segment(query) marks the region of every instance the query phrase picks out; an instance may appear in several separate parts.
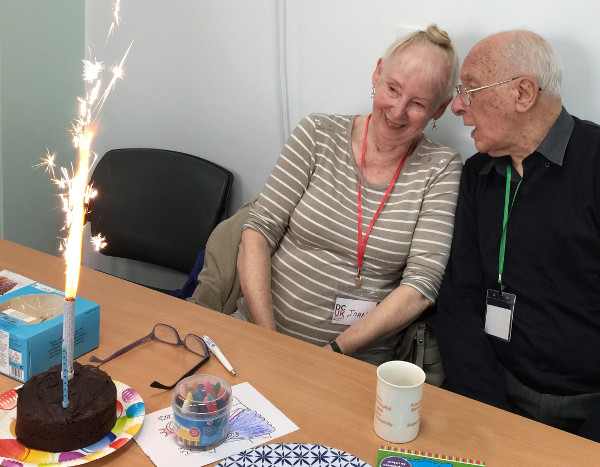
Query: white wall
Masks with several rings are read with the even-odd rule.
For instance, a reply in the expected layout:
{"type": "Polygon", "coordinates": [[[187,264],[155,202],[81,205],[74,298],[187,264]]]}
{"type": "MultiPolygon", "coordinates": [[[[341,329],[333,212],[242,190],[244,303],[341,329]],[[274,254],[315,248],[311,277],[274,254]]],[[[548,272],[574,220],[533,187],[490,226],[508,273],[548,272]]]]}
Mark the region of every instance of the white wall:
{"type": "MultiPolygon", "coordinates": [[[[278,156],[286,132],[282,113],[279,74],[284,71],[289,106],[285,113],[292,127],[309,112],[366,113],[370,110],[371,75],[378,57],[382,54],[400,26],[424,26],[434,21],[450,33],[462,58],[477,40],[496,31],[524,27],[542,34],[558,52],[564,67],[563,92],[565,106],[576,116],[600,122],[600,59],[596,52],[600,37],[600,4],[589,0],[505,0],[501,2],[474,0],[432,0],[421,2],[405,0],[304,0],[300,1],[258,0],[249,3],[230,0],[121,0],[121,24],[106,44],[112,1],[86,0],[85,5],[86,53],[110,65],[117,63],[132,40],[133,45],[125,64],[126,78],[118,83],[102,112],[99,130],[92,147],[100,155],[112,148],[141,146],[168,148],[201,156],[225,166],[236,175],[229,212],[258,194],[278,156]],[[286,47],[279,53],[278,40],[286,47]]],[[[426,130],[431,136],[459,149],[465,158],[475,151],[468,132],[459,119],[448,112],[439,122],[437,133],[426,130]]],[[[86,250],[84,263],[111,271],[130,268],[86,250]]],[[[58,233],[47,219],[34,225],[54,242],[58,233]]],[[[26,155],[31,166],[48,143],[43,141],[37,151],[26,155]]],[[[8,174],[5,150],[3,180],[19,179],[20,173],[8,174]]],[[[39,213],[21,210],[24,219],[42,218],[39,213]]],[[[4,142],[15,135],[7,134],[6,119],[2,126],[4,142]]],[[[131,271],[133,280],[140,279],[147,271],[131,271]]],[[[47,183],[47,198],[57,193],[53,186],[47,183]]],[[[25,186],[18,195],[32,199],[25,186]]],[[[51,130],[66,141],[69,135],[51,130]]],[[[5,225],[8,217],[5,187],[5,225]]],[[[67,106],[74,102],[75,94],[67,99],[67,106]]],[[[180,284],[181,277],[175,277],[174,286],[180,284]]]]}

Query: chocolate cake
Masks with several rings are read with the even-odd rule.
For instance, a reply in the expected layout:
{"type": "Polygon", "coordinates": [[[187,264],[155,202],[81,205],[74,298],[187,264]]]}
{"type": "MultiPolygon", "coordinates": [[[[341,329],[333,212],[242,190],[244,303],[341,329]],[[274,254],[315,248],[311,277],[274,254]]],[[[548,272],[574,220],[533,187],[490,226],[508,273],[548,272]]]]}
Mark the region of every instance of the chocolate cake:
{"type": "Polygon", "coordinates": [[[107,373],[91,365],[84,365],[74,362],[74,376],[69,382],[69,407],[63,408],[62,403],[63,397],[62,392],[61,365],[54,366],[47,371],[34,376],[17,390],[17,415],[15,431],[18,441],[28,448],[51,452],[66,452],[86,447],[102,439],[115,426],[117,393],[116,386],[107,373]]]}

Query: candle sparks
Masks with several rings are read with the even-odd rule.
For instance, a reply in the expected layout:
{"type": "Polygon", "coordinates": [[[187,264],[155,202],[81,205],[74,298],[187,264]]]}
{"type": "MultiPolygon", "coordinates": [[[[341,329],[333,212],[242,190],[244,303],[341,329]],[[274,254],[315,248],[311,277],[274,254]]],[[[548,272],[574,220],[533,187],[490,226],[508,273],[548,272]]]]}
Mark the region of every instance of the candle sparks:
{"type": "Polygon", "coordinates": [[[56,165],[55,164],[56,153],[51,153],[47,148],[45,157],[39,159],[42,161],[38,164],[34,165],[34,167],[43,167],[45,172],[49,174],[54,178],[56,165]]]}
{"type": "MultiPolygon", "coordinates": [[[[91,145],[96,120],[107,98],[118,80],[124,77],[124,63],[133,43],[130,44],[120,62],[109,69],[100,60],[83,60],[83,78],[87,89],[85,95],[77,98],[78,106],[78,116],[72,120],[70,130],[74,147],[78,150],[77,167],[69,169],[61,166],[56,176],[56,153],[47,150],[45,156],[40,158],[41,162],[33,167],[44,168],[45,172],[50,174],[52,182],[61,190],[60,196],[62,208],[65,214],[65,222],[62,230],[67,231],[67,238],[61,239],[59,249],[64,255],[67,263],[65,297],[75,297],[79,279],[82,250],[82,239],[88,206],[91,199],[97,195],[97,191],[88,184],[89,173],[97,158],[96,154],[91,151],[91,145]],[[105,71],[111,74],[110,80],[103,90],[102,83],[102,76],[105,71]]],[[[109,34],[119,25],[120,0],[113,3],[113,20],[109,34]]],[[[90,240],[96,252],[107,245],[106,239],[99,233],[90,240]]]]}
{"type": "MultiPolygon", "coordinates": [[[[131,42],[120,63],[110,68],[110,70],[113,76],[103,92],[102,96],[96,105],[93,110],[96,115],[100,112],[107,98],[110,93],[114,88],[117,80],[123,78],[124,74],[123,65],[128,54],[134,42],[131,42]]],[[[93,103],[89,102],[90,106],[93,103]]]]}
{"type": "Polygon", "coordinates": [[[98,251],[103,248],[107,245],[106,240],[101,234],[97,234],[97,235],[92,237],[91,240],[93,247],[94,245],[95,251],[98,251]]]}
{"type": "Polygon", "coordinates": [[[113,4],[113,20],[109,29],[109,31],[107,35],[107,43],[116,26],[119,26],[120,22],[120,15],[119,17],[120,9],[120,0],[116,0],[113,4]]]}
{"type": "Polygon", "coordinates": [[[69,188],[68,201],[62,201],[67,214],[68,236],[66,243],[65,255],[67,267],[65,293],[67,297],[75,297],[78,285],[82,251],[82,241],[86,209],[85,203],[87,188],[87,183],[89,170],[90,150],[91,143],[94,133],[86,129],[81,138],[79,145],[79,153],[77,170],[74,177],[69,180],[69,188]]]}
{"type": "Polygon", "coordinates": [[[83,73],[84,81],[88,83],[92,83],[98,80],[104,67],[102,62],[87,60],[83,60],[84,65],[84,69],[83,73]]]}

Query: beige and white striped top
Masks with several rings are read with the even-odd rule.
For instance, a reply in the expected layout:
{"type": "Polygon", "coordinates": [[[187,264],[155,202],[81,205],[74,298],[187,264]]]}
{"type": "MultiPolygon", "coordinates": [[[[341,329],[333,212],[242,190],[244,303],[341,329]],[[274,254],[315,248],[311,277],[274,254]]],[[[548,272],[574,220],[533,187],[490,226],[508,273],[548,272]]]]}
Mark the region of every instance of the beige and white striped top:
{"type": "MultiPolygon", "coordinates": [[[[259,231],[267,238],[272,250],[272,291],[277,331],[323,346],[342,332],[346,326],[332,322],[336,284],[354,285],[357,260],[357,194],[360,168],[356,165],[350,137],[355,116],[312,114],[302,120],[292,133],[285,147],[244,227],[259,231]]],[[[408,158],[369,236],[361,271],[363,286],[380,289],[388,293],[400,283],[414,287],[430,300],[435,302],[449,254],[462,162],[457,151],[424,138],[408,158]]],[[[363,236],[389,184],[374,185],[362,180],[363,236]]],[[[391,348],[390,339],[374,344],[370,350],[391,348]]],[[[242,298],[239,309],[248,318],[249,314],[242,298]]]]}

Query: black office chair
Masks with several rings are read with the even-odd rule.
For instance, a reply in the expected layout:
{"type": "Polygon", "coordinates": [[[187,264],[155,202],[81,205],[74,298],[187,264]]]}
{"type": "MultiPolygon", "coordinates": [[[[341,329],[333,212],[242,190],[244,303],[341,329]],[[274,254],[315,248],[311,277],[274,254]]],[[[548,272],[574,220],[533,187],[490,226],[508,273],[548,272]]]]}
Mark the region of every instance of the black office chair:
{"type": "MultiPolygon", "coordinates": [[[[99,161],[90,178],[91,186],[98,191],[98,195],[90,201],[86,220],[90,222],[92,235],[102,234],[108,245],[99,251],[104,255],[137,260],[171,269],[186,274],[190,273],[200,252],[204,249],[208,238],[214,228],[223,218],[233,179],[232,173],[216,164],[201,158],[179,152],[157,149],[132,148],[110,150],[99,161]]],[[[169,294],[168,290],[151,287],[169,294]]]]}

